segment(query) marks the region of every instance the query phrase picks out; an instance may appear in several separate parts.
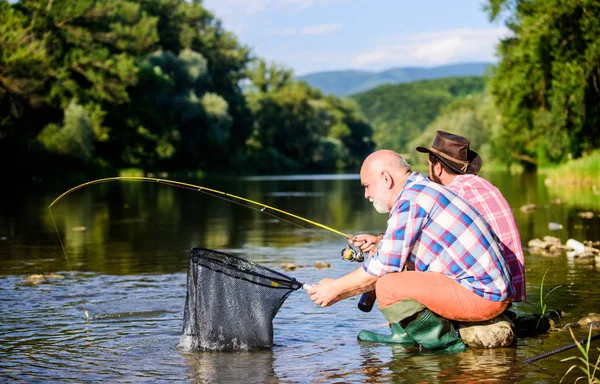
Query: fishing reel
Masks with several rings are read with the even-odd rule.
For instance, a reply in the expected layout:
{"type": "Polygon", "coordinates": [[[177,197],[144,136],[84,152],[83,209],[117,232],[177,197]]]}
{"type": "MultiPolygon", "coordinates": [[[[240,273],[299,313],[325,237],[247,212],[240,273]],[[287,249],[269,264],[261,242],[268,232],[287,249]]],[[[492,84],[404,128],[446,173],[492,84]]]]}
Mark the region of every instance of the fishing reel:
{"type": "Polygon", "coordinates": [[[359,253],[350,246],[348,245],[341,251],[341,255],[342,259],[353,262],[363,262],[365,258],[363,252],[359,250],[359,253]]]}

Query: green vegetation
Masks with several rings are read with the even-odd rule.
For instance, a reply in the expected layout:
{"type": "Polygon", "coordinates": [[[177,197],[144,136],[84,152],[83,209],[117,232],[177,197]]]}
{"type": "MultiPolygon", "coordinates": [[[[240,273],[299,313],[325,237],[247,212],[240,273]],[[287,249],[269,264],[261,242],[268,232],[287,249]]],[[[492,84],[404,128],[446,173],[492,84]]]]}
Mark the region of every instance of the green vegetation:
{"type": "Polygon", "coordinates": [[[600,161],[600,43],[600,3],[571,0],[530,1],[488,0],[486,8],[492,21],[504,20],[512,33],[498,45],[499,62],[485,77],[461,76],[488,65],[483,63],[462,64],[435,68],[396,68],[381,72],[342,71],[301,77],[307,81],[297,81],[291,71],[255,56],[197,0],[62,0],[0,0],[0,159],[12,174],[25,167],[26,178],[68,172],[114,176],[116,170],[134,168],[146,172],[282,173],[357,170],[365,156],[375,148],[390,148],[406,155],[415,167],[426,165],[426,156],[415,155],[415,146],[428,146],[439,129],[467,136],[487,166],[531,170],[542,168],[550,180],[581,180],[599,189],[600,161]],[[309,84],[344,94],[388,82],[404,82],[421,78],[437,78],[407,83],[384,85],[345,99],[323,93],[309,84]]]}
{"type": "MultiPolygon", "coordinates": [[[[28,176],[71,171],[115,174],[115,169],[137,168],[145,171],[185,169],[235,173],[261,172],[318,171],[356,167],[373,148],[371,128],[360,116],[354,103],[331,96],[325,97],[318,91],[294,79],[291,71],[265,63],[242,44],[197,0],[126,0],[117,2],[106,0],[24,0],[13,2],[0,0],[0,159],[5,164],[19,164],[28,176]]],[[[19,167],[8,167],[13,173],[19,167]]]]}
{"type": "MultiPolygon", "coordinates": [[[[412,148],[408,145],[419,136],[439,115],[443,110],[455,100],[482,92],[485,86],[485,80],[481,77],[455,77],[432,80],[426,80],[410,83],[394,85],[385,85],[370,91],[353,96],[367,119],[373,127],[375,144],[379,148],[391,149],[405,154],[412,148]]],[[[452,133],[457,131],[453,128],[452,133]]]]}
{"type": "MultiPolygon", "coordinates": [[[[544,274],[541,281],[540,287],[539,304],[539,309],[538,307],[540,317],[549,317],[549,311],[547,308],[547,299],[550,294],[555,290],[561,287],[561,285],[556,286],[549,291],[544,296],[544,281],[549,269],[547,269],[544,274]]],[[[552,309],[550,312],[554,312],[552,309]]]]}
{"type": "Polygon", "coordinates": [[[600,45],[597,40],[600,30],[600,1],[562,0],[534,1],[489,0],[487,7],[491,20],[497,21],[505,17],[507,26],[514,34],[503,39],[497,49],[501,61],[494,69],[490,84],[491,92],[502,116],[502,131],[498,137],[501,142],[506,161],[519,162],[531,169],[575,158],[600,146],[600,90],[599,86],[600,64],[600,45]]]}
{"type": "Polygon", "coordinates": [[[546,175],[550,183],[554,184],[577,185],[588,185],[592,187],[594,191],[600,194],[600,150],[596,150],[578,159],[569,160],[565,163],[557,166],[548,166],[539,170],[546,175]]]}
{"type": "MultiPolygon", "coordinates": [[[[563,381],[573,370],[578,369],[585,374],[583,376],[579,376],[572,382],[576,383],[580,381],[583,381],[589,384],[600,384],[600,377],[597,377],[597,374],[600,370],[600,355],[597,359],[595,364],[590,361],[590,347],[591,335],[593,327],[590,327],[588,333],[587,341],[584,346],[577,340],[571,328],[569,328],[570,334],[582,356],[577,357],[573,356],[560,360],[563,362],[573,360],[579,360],[582,365],[577,365],[575,364],[570,367],[563,376],[560,381],[562,383],[563,381]]],[[[596,350],[600,351],[600,347],[596,350]]]]}

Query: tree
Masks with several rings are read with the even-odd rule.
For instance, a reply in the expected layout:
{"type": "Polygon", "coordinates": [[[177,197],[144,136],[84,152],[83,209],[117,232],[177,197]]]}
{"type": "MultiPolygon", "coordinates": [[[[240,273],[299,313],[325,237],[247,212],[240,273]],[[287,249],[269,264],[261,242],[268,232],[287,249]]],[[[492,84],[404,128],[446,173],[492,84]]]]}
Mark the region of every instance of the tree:
{"type": "Polygon", "coordinates": [[[27,17],[17,10],[4,0],[0,0],[0,160],[14,159],[22,164],[27,157],[28,145],[37,132],[29,129],[32,118],[32,109],[38,107],[43,101],[43,97],[40,93],[46,81],[53,73],[43,37],[39,40],[30,27],[27,17]]]}
{"type": "Polygon", "coordinates": [[[596,1],[580,0],[488,0],[487,9],[491,20],[500,20],[506,13],[506,24],[513,34],[503,39],[497,49],[501,61],[494,69],[491,84],[491,92],[502,115],[500,139],[504,148],[511,148],[510,160],[519,162],[531,169],[543,164],[560,162],[570,157],[576,158],[600,145],[600,44],[597,39],[600,34],[600,3],[596,1]]]}

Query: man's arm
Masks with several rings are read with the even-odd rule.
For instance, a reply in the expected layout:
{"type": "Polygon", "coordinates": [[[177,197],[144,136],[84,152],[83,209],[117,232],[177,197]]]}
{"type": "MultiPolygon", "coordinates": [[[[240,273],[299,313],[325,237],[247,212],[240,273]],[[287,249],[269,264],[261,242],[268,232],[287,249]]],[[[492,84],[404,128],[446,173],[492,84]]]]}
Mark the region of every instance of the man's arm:
{"type": "Polygon", "coordinates": [[[320,281],[317,285],[313,285],[307,292],[315,303],[323,307],[330,306],[339,301],[374,289],[378,277],[371,275],[363,270],[362,265],[355,270],[337,279],[326,278],[320,281]]]}

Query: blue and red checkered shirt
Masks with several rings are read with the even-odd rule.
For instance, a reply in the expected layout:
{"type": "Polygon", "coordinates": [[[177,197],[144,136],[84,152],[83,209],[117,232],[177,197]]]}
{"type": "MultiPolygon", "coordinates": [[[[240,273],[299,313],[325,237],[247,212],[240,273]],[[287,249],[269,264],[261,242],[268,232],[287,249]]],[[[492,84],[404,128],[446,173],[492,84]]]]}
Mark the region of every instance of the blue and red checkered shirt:
{"type": "Polygon", "coordinates": [[[462,198],[447,188],[428,179],[416,172],[412,172],[391,209],[386,231],[378,247],[378,252],[367,260],[362,267],[366,272],[376,276],[381,276],[387,273],[409,270],[440,273],[447,275],[478,295],[491,301],[505,301],[513,296],[510,272],[498,239],[488,224],[478,212],[462,198]]]}

